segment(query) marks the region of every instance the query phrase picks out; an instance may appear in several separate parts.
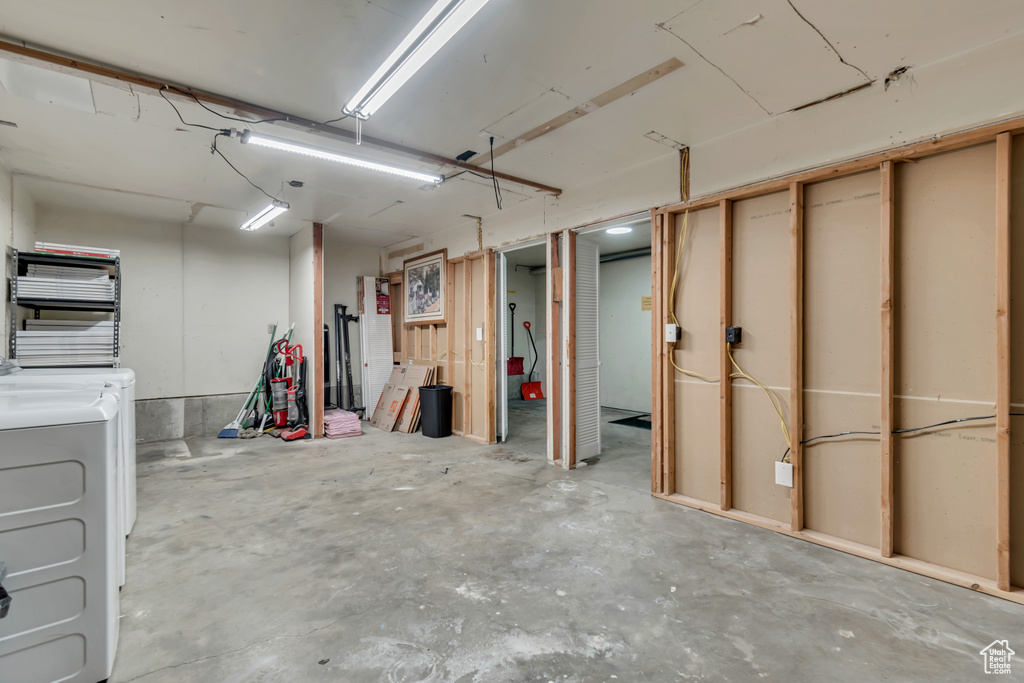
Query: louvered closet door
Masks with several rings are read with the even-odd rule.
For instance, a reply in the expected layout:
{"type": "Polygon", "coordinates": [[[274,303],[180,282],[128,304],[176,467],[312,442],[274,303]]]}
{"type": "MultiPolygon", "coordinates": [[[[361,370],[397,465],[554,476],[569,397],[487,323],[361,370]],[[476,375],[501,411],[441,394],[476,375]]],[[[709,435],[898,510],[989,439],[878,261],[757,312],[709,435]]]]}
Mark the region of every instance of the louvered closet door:
{"type": "Polygon", "coordinates": [[[596,242],[580,237],[576,241],[576,281],[575,298],[576,320],[576,461],[595,456],[601,453],[599,318],[598,282],[599,272],[599,248],[596,242]]]}
{"type": "MultiPolygon", "coordinates": [[[[366,410],[364,415],[366,420],[372,416],[383,389],[389,378],[394,363],[391,315],[377,313],[375,277],[361,276],[363,281],[363,312],[360,316],[359,324],[362,362],[362,391],[363,405],[366,410]]],[[[392,315],[402,315],[402,302],[393,300],[391,306],[392,315]]]]}
{"type": "Polygon", "coordinates": [[[508,307],[507,259],[505,253],[498,253],[497,258],[497,321],[497,327],[499,343],[499,350],[496,387],[497,397],[496,404],[498,413],[496,422],[498,431],[498,438],[503,442],[507,440],[508,430],[508,380],[507,369],[508,347],[508,336],[509,332],[507,311],[508,307]]]}

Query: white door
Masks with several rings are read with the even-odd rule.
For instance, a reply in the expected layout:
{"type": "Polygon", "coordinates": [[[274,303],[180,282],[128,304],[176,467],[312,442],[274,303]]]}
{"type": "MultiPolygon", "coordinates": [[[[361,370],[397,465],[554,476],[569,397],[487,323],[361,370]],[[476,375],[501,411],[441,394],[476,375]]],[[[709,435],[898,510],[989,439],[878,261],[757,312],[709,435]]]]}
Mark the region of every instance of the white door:
{"type": "Polygon", "coordinates": [[[599,273],[599,248],[596,242],[579,236],[576,240],[576,285],[575,289],[576,349],[575,365],[576,373],[576,462],[598,455],[601,451],[599,315],[598,283],[599,273]]]}
{"type": "Polygon", "coordinates": [[[505,253],[498,253],[497,258],[497,303],[496,301],[498,343],[499,351],[497,359],[497,398],[496,402],[497,414],[497,438],[503,442],[507,441],[508,429],[508,380],[507,369],[508,347],[508,321],[506,313],[508,307],[507,260],[505,253]]]}

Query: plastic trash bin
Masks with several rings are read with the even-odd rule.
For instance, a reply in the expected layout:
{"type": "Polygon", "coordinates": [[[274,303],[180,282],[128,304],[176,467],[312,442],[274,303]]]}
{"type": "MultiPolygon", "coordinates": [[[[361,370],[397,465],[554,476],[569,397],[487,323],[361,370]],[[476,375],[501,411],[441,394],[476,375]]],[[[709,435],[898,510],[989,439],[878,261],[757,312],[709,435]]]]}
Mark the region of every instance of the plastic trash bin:
{"type": "Polygon", "coordinates": [[[423,435],[432,438],[438,438],[451,436],[452,432],[453,387],[446,385],[427,385],[419,388],[422,431],[423,435]]]}

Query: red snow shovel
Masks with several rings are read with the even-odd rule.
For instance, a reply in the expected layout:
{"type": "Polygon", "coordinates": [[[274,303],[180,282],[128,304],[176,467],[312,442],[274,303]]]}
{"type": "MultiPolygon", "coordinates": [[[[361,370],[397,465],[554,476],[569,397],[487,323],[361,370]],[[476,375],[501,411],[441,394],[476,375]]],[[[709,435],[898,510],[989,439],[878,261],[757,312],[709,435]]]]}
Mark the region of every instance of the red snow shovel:
{"type": "Polygon", "coordinates": [[[516,307],[516,303],[508,303],[511,314],[511,319],[512,323],[510,329],[512,330],[511,341],[511,354],[507,361],[507,376],[519,376],[524,374],[524,357],[514,357],[514,312],[516,307]]]}
{"type": "MultiPolygon", "coordinates": [[[[523,400],[533,400],[544,399],[540,381],[531,381],[521,384],[521,392],[523,400]]],[[[534,362],[528,379],[532,380],[535,368],[538,360],[538,356],[534,339],[532,334],[530,322],[525,320],[523,324],[527,331],[534,351],[534,362]]]]}

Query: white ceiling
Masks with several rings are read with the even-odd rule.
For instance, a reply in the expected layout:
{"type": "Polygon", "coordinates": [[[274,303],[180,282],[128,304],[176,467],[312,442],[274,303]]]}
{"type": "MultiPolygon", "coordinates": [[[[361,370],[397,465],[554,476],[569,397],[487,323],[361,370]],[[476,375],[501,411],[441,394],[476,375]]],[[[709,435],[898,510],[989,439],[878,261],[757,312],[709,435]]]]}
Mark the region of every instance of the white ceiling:
{"type": "MultiPolygon", "coordinates": [[[[921,66],[1024,30],[1024,0],[862,0],[846,3],[823,0],[558,0],[493,0],[364,127],[364,133],[453,158],[465,150],[486,151],[485,132],[496,135],[496,144],[512,139],[675,56],[685,64],[682,69],[496,159],[499,170],[572,191],[609,175],[675,151],[644,136],[651,130],[691,146],[727,135],[822,98],[873,81],[878,88],[888,72],[900,66],[921,66]]],[[[431,0],[299,0],[287,3],[258,0],[143,2],[136,0],[0,0],[0,35],[34,45],[317,120],[331,119],[429,5],[431,0]]],[[[156,94],[92,83],[93,113],[0,90],[0,118],[19,127],[0,126],[0,162],[22,177],[36,201],[232,229],[266,200],[209,150],[212,132],[181,125],[171,107],[156,94]]],[[[290,202],[294,208],[271,229],[288,235],[305,221],[319,221],[356,244],[385,246],[464,223],[463,214],[487,217],[497,212],[490,181],[465,174],[436,188],[309,159],[290,157],[221,139],[220,149],[258,185],[290,202]],[[283,184],[294,179],[306,183],[300,190],[283,184]]],[[[451,176],[455,170],[332,143],[340,150],[451,176]]],[[[230,124],[190,102],[178,102],[185,120],[221,128],[230,124]]],[[[505,207],[539,198],[533,189],[502,183],[505,207]]],[[[258,128],[283,137],[301,138],[298,133],[263,123],[258,128]]]]}

